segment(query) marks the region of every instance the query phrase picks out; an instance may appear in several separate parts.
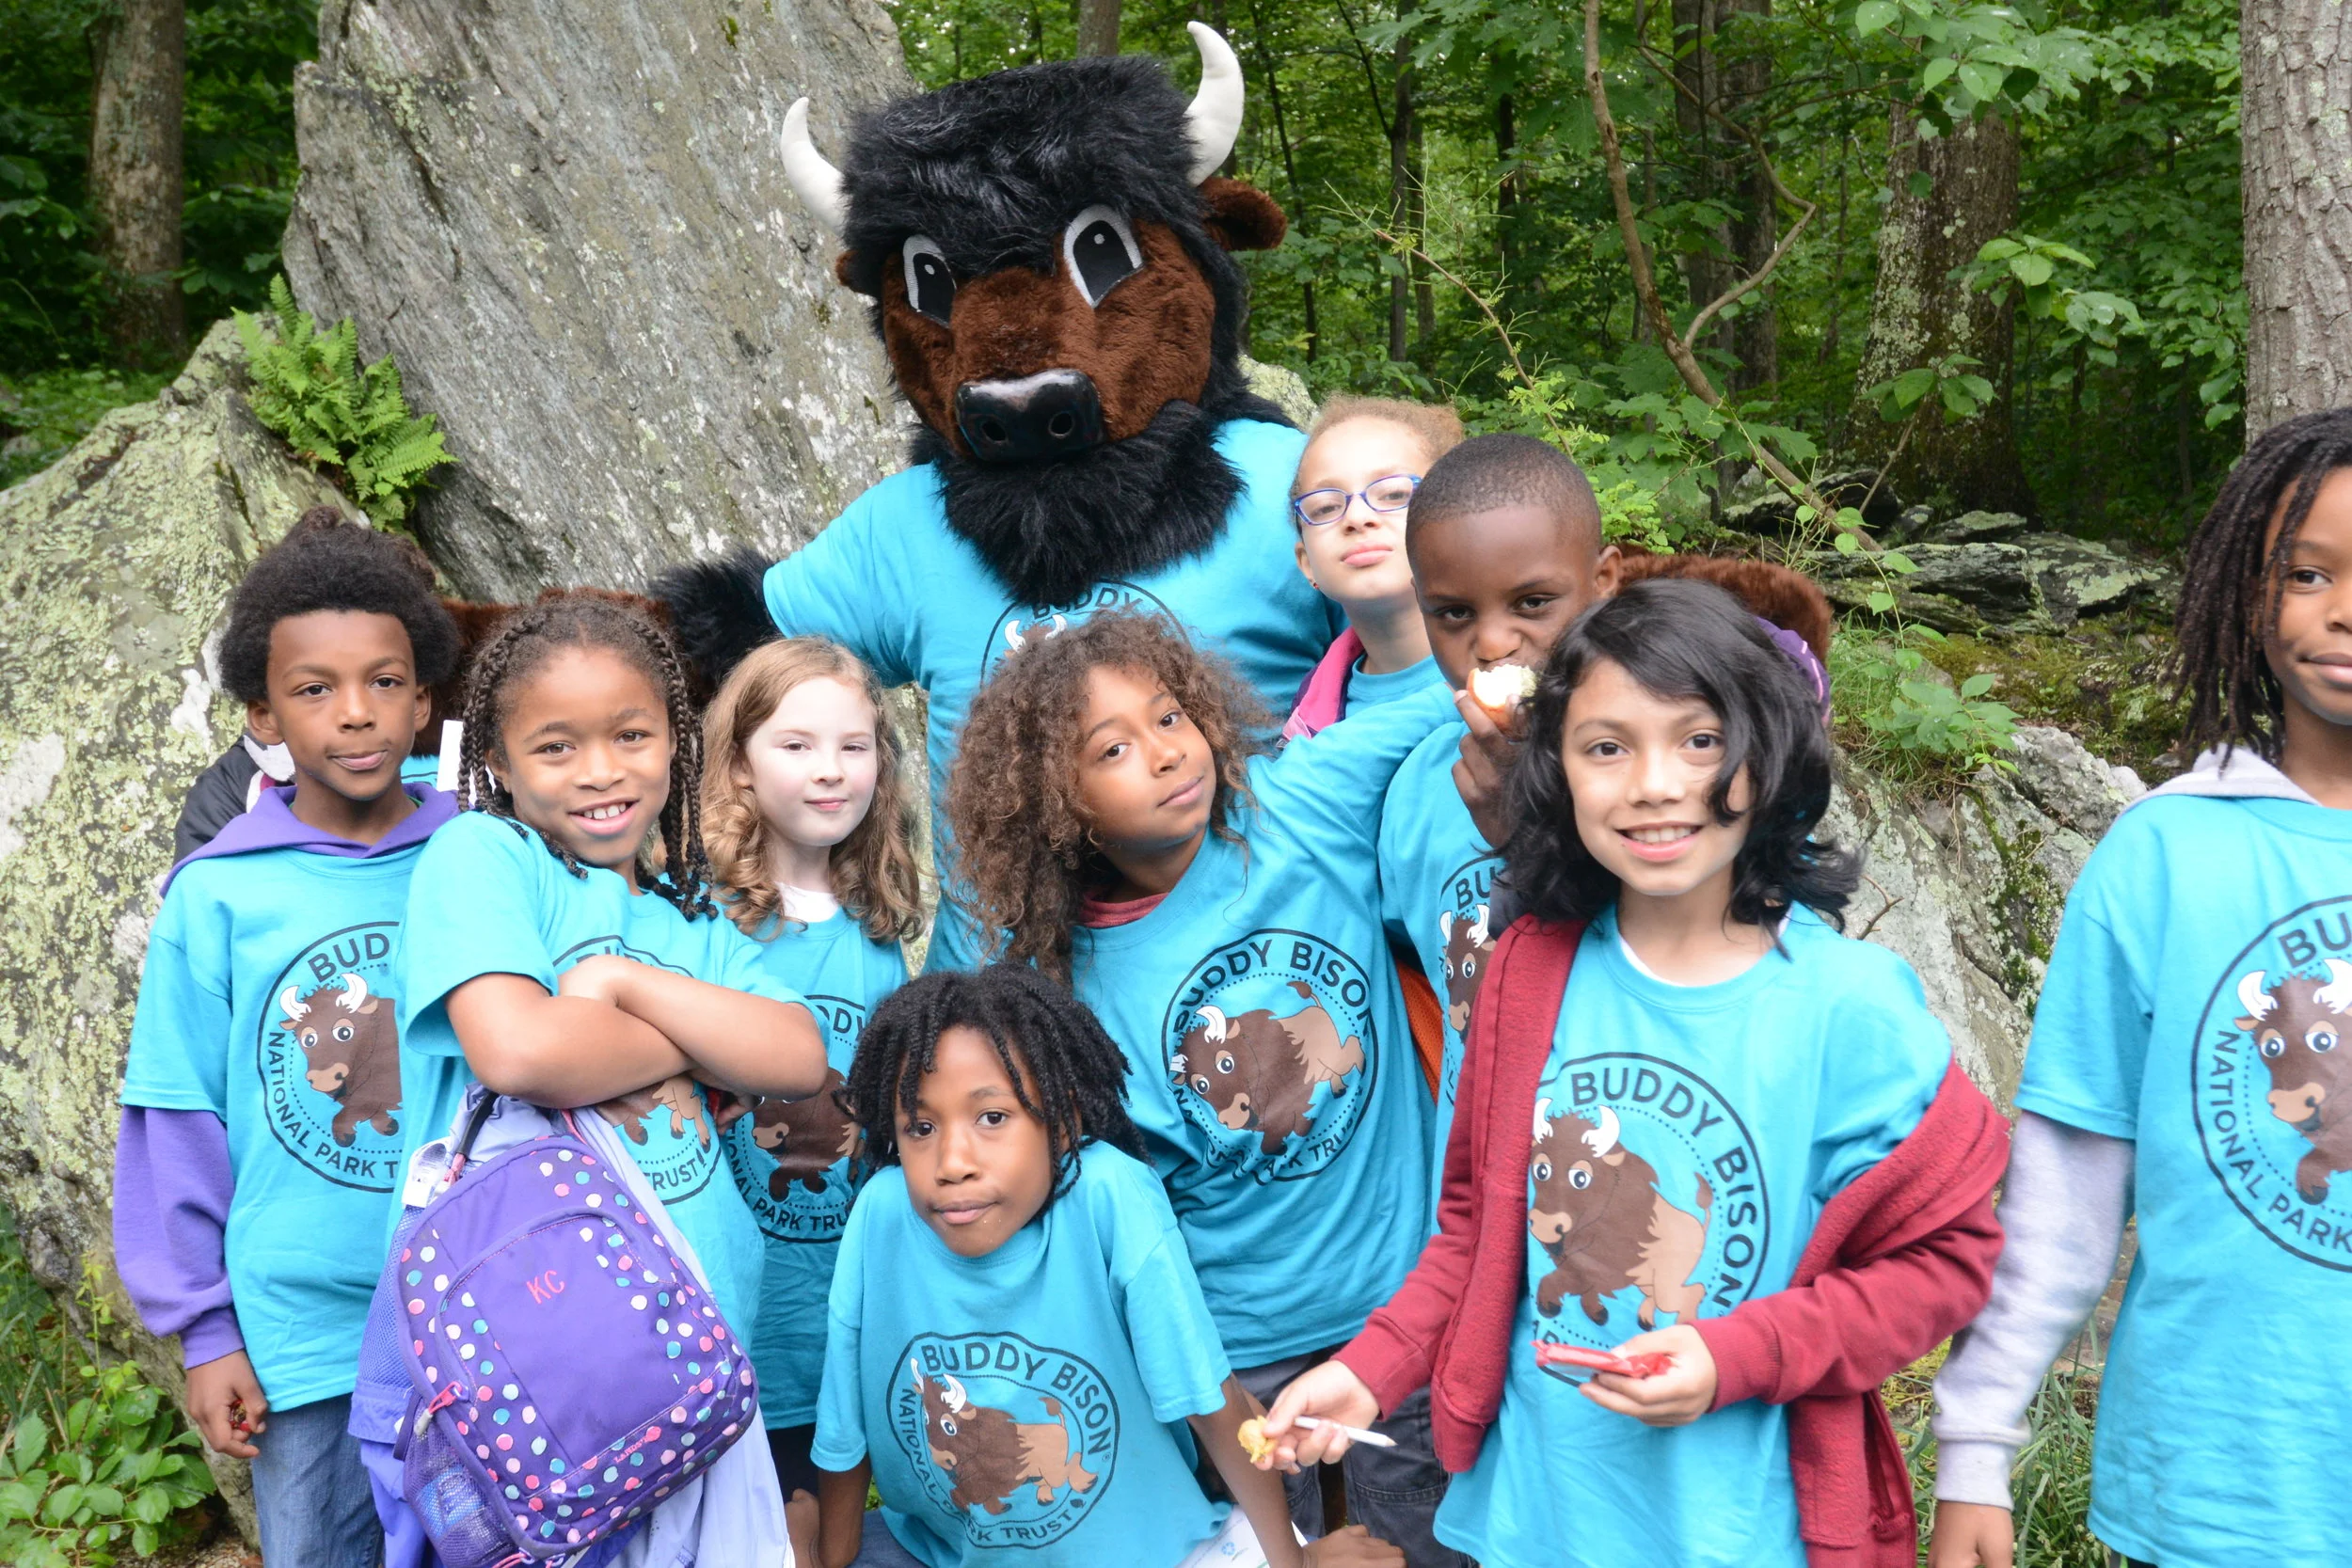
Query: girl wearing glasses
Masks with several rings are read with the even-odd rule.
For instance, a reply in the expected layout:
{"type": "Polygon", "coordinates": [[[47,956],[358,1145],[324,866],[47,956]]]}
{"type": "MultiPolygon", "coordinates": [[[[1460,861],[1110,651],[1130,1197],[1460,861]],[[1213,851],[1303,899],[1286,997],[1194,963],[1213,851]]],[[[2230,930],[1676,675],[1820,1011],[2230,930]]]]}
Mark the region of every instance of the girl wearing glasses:
{"type": "Polygon", "coordinates": [[[1349,625],[1302,687],[1283,733],[1286,740],[1313,733],[1347,715],[1439,680],[1431,658],[1405,546],[1406,508],[1421,477],[1434,461],[1465,438],[1461,421],[1450,407],[1383,399],[1339,397],[1328,402],[1311,433],[1291,489],[1296,559],[1309,582],[1345,611],[1349,625]]]}

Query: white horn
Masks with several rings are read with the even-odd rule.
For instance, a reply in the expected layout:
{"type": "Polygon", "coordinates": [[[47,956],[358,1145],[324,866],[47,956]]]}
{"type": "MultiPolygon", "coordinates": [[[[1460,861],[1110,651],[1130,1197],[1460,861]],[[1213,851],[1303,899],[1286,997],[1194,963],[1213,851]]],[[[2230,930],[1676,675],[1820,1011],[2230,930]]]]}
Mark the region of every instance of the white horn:
{"type": "Polygon", "coordinates": [[[1476,918],[1471,929],[1471,942],[1474,946],[1485,946],[1489,940],[1489,907],[1483,904],[1476,907],[1476,918]]]}
{"type": "Polygon", "coordinates": [[[1453,911],[1441,911],[1438,917],[1438,932],[1441,943],[1451,943],[1452,928],[1454,917],[1453,911]]]}
{"type": "Polygon", "coordinates": [[[961,1414],[969,1406],[968,1397],[962,1384],[952,1374],[943,1374],[943,1384],[946,1400],[951,1410],[961,1414]]]}
{"type": "Polygon", "coordinates": [[[2331,958],[2325,961],[2330,976],[2328,983],[2315,990],[2314,999],[2332,1012],[2341,1014],[2352,1010],[2352,963],[2331,958]]]}
{"type": "Polygon", "coordinates": [[[358,1011],[367,999],[367,987],[365,981],[355,974],[345,973],[342,977],[343,984],[342,993],[338,999],[338,1006],[348,1011],[358,1011]]]}
{"type": "Polygon", "coordinates": [[[1015,652],[1021,651],[1025,645],[1025,638],[1020,630],[1018,622],[1010,622],[1006,626],[1004,636],[1009,651],[1015,652]]]}
{"type": "Polygon", "coordinates": [[[1535,1103],[1534,1124],[1532,1136],[1539,1141],[1547,1135],[1550,1102],[1549,1097],[1540,1097],[1535,1103]]]}
{"type": "Polygon", "coordinates": [[[290,985],[282,991],[278,1000],[280,1007],[288,1019],[297,1021],[306,1016],[310,1008],[295,999],[295,988],[290,985]]]}
{"type": "Polygon", "coordinates": [[[2277,1005],[2277,1001],[2265,991],[2264,985],[2265,974],[2264,971],[2254,971],[2244,976],[2239,983],[2236,994],[2248,1016],[2257,1021],[2264,1019],[2277,1005]]]}
{"type": "Polygon", "coordinates": [[[1186,113],[1186,129],[1195,152],[1189,177],[1197,184],[1215,174],[1230,155],[1244,119],[1244,81],[1237,56],[1220,35],[1204,24],[1194,20],[1186,24],[1201,57],[1201,83],[1186,113]]]}
{"type": "Polygon", "coordinates": [[[1212,1006],[1202,1006],[1197,1009],[1196,1017],[1207,1039],[1214,1043],[1223,1043],[1228,1030],[1228,1020],[1218,1007],[1212,1006]]]}
{"type": "Polygon", "coordinates": [[[1598,1122],[1595,1130],[1585,1134],[1584,1140],[1594,1158],[1601,1158],[1616,1148],[1620,1134],[1619,1119],[1613,1110],[1604,1106],[1600,1110],[1598,1122]]]}
{"type": "Polygon", "coordinates": [[[781,135],[781,154],[787,179],[798,198],[815,219],[833,235],[840,237],[846,226],[846,197],[839,170],[817,150],[807,130],[808,99],[803,96],[787,112],[781,135]]]}

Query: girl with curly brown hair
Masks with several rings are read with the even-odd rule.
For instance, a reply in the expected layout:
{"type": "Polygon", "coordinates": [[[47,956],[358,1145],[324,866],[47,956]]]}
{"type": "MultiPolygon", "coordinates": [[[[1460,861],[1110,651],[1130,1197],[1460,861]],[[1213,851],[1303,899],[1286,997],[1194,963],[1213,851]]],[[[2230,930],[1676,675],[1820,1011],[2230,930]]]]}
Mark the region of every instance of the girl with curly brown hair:
{"type": "Polygon", "coordinates": [[[921,927],[920,886],[904,758],[871,671],[844,647],[820,638],[774,640],[751,652],[733,671],[704,715],[703,831],[721,909],[755,942],[767,974],[806,998],[826,1037],[827,1074],[818,1096],[795,1102],[763,1098],[727,1128],[723,1143],[736,1184],[765,1239],[759,1310],[749,1340],[771,1450],[786,1495],[817,1494],[818,1475],[808,1460],[826,1343],[827,1298],[854,1190],[850,1163],[857,1133],[839,1096],[869,1012],[908,977],[899,943],[921,927]]]}
{"type": "MultiPolygon", "coordinates": [[[[1409,1271],[1430,1228],[1429,1111],[1381,924],[1375,851],[1382,793],[1407,752],[1455,710],[1438,684],[1343,721],[1270,756],[1260,754],[1266,719],[1223,659],[1199,651],[1159,617],[1108,610],[1016,651],[971,705],[946,803],[979,927],[997,933],[1005,954],[1068,981],[1127,1054],[1131,1113],[1168,1192],[1212,1314],[1243,1384],[1263,1398],[1356,1331],[1409,1271]]],[[[1391,1429],[1397,1449],[1359,1449],[1347,1476],[1351,1515],[1384,1539],[1426,1543],[1442,1479],[1428,1449],[1425,1419],[1408,1417],[1391,1429]]],[[[1288,1478],[1293,1516],[1310,1537],[1321,1533],[1321,1499],[1311,1475],[1288,1478]]]]}

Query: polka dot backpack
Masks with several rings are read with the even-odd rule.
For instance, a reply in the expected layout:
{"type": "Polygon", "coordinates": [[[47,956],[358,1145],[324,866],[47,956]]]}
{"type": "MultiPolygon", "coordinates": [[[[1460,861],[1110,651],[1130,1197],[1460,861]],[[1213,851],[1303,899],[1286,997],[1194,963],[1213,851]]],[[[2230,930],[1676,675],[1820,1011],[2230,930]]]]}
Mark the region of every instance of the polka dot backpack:
{"type": "Polygon", "coordinates": [[[389,1265],[404,1326],[400,1342],[412,1393],[398,1444],[405,1495],[447,1568],[544,1564],[589,1568],[684,1483],[701,1474],[758,1419],[755,1377],[741,1343],[642,1193],[592,1149],[567,1114],[550,1134],[531,1138],[469,1166],[466,1157],[497,1099],[485,1095],[463,1129],[448,1186],[422,1212],[389,1265]]]}

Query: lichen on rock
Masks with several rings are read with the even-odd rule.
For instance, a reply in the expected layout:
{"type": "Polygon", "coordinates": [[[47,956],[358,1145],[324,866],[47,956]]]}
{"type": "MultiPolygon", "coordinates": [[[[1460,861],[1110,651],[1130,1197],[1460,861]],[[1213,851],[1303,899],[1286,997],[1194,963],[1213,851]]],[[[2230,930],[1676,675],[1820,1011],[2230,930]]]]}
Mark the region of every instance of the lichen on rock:
{"type": "MultiPolygon", "coordinates": [[[[240,389],[241,350],[223,322],[156,401],[116,410],[53,467],[0,494],[0,1197],[14,1213],[35,1275],[61,1294],[81,1282],[87,1259],[104,1288],[113,1283],[109,1218],[119,1085],[138,978],[180,803],[191,780],[237,735],[240,720],[205,653],[232,587],[258,550],[283,533],[306,507],[340,499],[254,419],[240,389]]],[[[178,1386],[177,1350],[144,1336],[128,1311],[116,1316],[121,1345],[165,1387],[178,1386]]]]}

